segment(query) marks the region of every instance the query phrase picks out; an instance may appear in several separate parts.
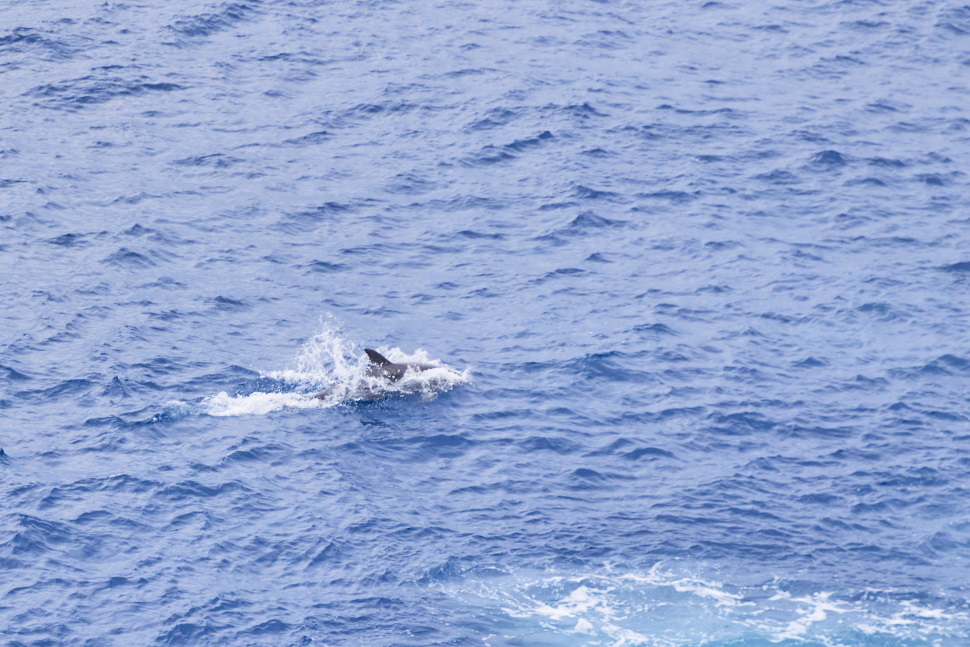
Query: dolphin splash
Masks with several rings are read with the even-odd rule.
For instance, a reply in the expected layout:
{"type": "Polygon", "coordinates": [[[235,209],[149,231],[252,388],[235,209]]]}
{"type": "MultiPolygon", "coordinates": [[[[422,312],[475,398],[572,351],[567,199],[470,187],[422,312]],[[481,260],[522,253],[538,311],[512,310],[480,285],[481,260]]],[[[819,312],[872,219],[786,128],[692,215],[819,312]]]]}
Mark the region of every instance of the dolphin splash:
{"type": "Polygon", "coordinates": [[[453,373],[452,369],[439,365],[415,362],[392,362],[374,349],[364,348],[369,361],[360,377],[340,381],[314,396],[317,399],[330,401],[341,400],[374,400],[394,392],[409,393],[420,390],[435,391],[436,381],[420,374],[429,371],[437,371],[453,373]]]}

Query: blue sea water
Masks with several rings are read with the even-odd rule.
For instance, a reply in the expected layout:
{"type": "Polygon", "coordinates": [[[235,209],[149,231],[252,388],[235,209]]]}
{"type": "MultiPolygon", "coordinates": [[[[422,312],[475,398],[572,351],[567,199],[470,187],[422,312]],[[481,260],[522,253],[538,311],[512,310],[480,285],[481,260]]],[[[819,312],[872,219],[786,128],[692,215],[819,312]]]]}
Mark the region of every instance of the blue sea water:
{"type": "Polygon", "coordinates": [[[63,0],[5,0],[0,7],[0,637],[3,645],[594,645],[668,647],[956,647],[970,645],[970,6],[939,0],[782,0],[774,3],[595,0],[406,3],[392,0],[189,0],[82,3],[63,0]],[[438,376],[368,402],[315,400],[313,393],[359,374],[365,345],[397,359],[436,363],[438,376]]]}

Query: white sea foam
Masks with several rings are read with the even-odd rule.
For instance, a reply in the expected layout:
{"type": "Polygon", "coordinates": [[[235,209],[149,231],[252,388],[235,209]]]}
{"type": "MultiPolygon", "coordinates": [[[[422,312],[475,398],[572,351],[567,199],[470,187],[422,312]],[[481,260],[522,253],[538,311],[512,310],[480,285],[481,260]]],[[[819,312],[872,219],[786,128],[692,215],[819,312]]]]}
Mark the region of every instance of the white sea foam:
{"type": "Polygon", "coordinates": [[[517,635],[542,643],[621,646],[680,647],[709,644],[737,644],[822,645],[826,647],[848,647],[864,636],[874,645],[912,644],[939,647],[962,647],[970,619],[964,611],[920,606],[908,600],[894,601],[889,591],[875,599],[840,599],[828,592],[794,595],[775,584],[751,587],[738,587],[655,567],[648,572],[624,573],[600,572],[575,575],[517,574],[446,585],[448,598],[474,608],[475,615],[496,615],[495,621],[509,628],[505,637],[517,635]]]}

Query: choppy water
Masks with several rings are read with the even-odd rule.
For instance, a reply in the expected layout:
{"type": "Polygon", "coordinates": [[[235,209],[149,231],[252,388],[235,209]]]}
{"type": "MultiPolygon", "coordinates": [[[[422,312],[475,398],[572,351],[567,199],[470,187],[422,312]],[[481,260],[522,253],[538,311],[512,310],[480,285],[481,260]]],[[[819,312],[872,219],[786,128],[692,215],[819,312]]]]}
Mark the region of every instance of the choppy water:
{"type": "Polygon", "coordinates": [[[87,2],[6,0],[0,10],[0,637],[7,645],[645,645],[653,647],[962,646],[970,643],[970,433],[968,426],[970,239],[970,7],[944,1],[628,2],[405,3],[389,1],[87,2]],[[365,346],[447,367],[449,379],[370,402],[322,403],[311,394],[354,373],[365,346]]]}

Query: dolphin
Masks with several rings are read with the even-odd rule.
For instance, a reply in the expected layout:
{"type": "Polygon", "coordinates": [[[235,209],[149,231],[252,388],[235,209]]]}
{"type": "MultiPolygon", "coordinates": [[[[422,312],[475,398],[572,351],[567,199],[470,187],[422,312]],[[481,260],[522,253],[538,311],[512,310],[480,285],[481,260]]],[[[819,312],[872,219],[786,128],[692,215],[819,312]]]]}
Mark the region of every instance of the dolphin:
{"type": "MultiPolygon", "coordinates": [[[[408,371],[419,372],[440,367],[435,365],[420,363],[398,363],[392,362],[378,352],[369,348],[364,349],[370,361],[365,370],[365,376],[383,379],[390,383],[399,381],[408,371]]],[[[323,400],[345,385],[338,383],[315,395],[314,398],[323,400]]],[[[379,395],[369,388],[358,388],[358,394],[367,397],[375,397],[379,395]]]]}

